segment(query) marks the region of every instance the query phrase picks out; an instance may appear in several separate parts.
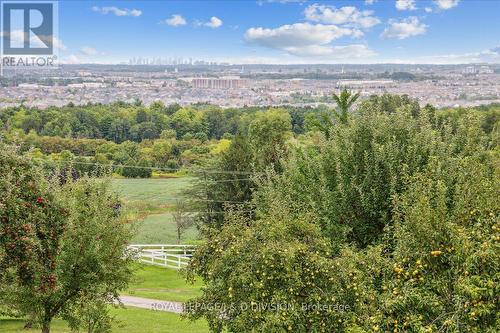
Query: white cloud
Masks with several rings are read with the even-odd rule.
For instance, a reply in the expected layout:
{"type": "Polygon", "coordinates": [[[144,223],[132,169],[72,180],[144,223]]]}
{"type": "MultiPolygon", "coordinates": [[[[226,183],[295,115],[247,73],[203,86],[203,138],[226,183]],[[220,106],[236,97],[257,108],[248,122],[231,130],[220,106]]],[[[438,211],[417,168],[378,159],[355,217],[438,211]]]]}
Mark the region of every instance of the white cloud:
{"type": "Polygon", "coordinates": [[[61,62],[61,63],[66,64],[78,64],[82,63],[82,60],[75,55],[73,54],[69,56],[62,59],[61,62]]]}
{"type": "Polygon", "coordinates": [[[261,27],[248,29],[245,35],[246,40],[253,43],[272,48],[281,49],[289,47],[296,47],[316,45],[325,45],[336,39],[346,36],[358,36],[363,33],[358,30],[346,28],[341,28],[334,25],[330,25],[303,23],[296,23],[291,25],[284,25],[277,28],[271,29],[261,27]]]}
{"type": "Polygon", "coordinates": [[[420,22],[418,18],[413,16],[407,18],[400,21],[392,20],[389,21],[389,26],[385,29],[381,35],[381,37],[386,38],[391,38],[404,39],[413,36],[424,34],[426,31],[428,26],[420,22]]]}
{"type": "Polygon", "coordinates": [[[415,0],[396,0],[396,1],[395,5],[398,10],[414,10],[418,9],[416,7],[415,0]]]}
{"type": "MultiPolygon", "coordinates": [[[[33,35],[30,39],[30,46],[40,48],[46,48],[48,43],[52,40],[54,50],[55,49],[65,51],[67,48],[61,40],[54,36],[46,35],[33,35]]],[[[0,36],[5,36],[10,38],[11,44],[19,45],[24,43],[24,36],[25,34],[23,30],[18,29],[13,31],[4,33],[0,32],[0,36]]]]}
{"type": "Polygon", "coordinates": [[[434,2],[439,9],[446,10],[450,9],[458,5],[459,1],[460,0],[434,0],[434,2]]]}
{"type": "Polygon", "coordinates": [[[424,9],[426,13],[430,13],[434,11],[433,10],[431,7],[425,7],[424,9]]]}
{"type": "Polygon", "coordinates": [[[141,10],[124,8],[120,8],[112,6],[113,7],[99,7],[95,6],[91,8],[93,11],[98,12],[104,15],[111,13],[117,16],[128,16],[137,17],[143,14],[141,10]]]}
{"type": "Polygon", "coordinates": [[[194,26],[199,27],[207,27],[215,29],[223,25],[223,21],[217,17],[213,16],[208,22],[197,20],[194,21],[194,26]]]}
{"type": "Polygon", "coordinates": [[[60,50],[64,50],[63,51],[67,49],[67,48],[63,43],[61,40],[56,37],[54,37],[53,43],[55,48],[60,50]]]}
{"type": "Polygon", "coordinates": [[[167,24],[167,25],[175,27],[188,24],[187,23],[187,22],[184,17],[183,17],[179,14],[173,14],[171,17],[160,22],[160,23],[167,24]]]}
{"type": "Polygon", "coordinates": [[[366,0],[364,1],[365,5],[371,5],[375,3],[375,2],[379,0],[366,0]]]}
{"type": "Polygon", "coordinates": [[[413,58],[403,59],[387,59],[387,63],[395,63],[418,64],[457,64],[480,63],[500,64],[500,47],[493,48],[477,52],[473,52],[457,54],[448,54],[425,56],[421,56],[413,58]]]}
{"type": "Polygon", "coordinates": [[[356,8],[357,7],[349,6],[338,8],[331,6],[317,4],[313,4],[304,9],[304,15],[307,20],[328,24],[343,24],[355,26],[363,28],[369,28],[380,23],[380,20],[376,17],[372,15],[374,11],[367,11],[369,10],[361,11],[356,8]]]}
{"type": "Polygon", "coordinates": [[[295,56],[312,57],[326,57],[336,59],[349,59],[358,58],[356,59],[372,57],[377,54],[365,45],[361,44],[353,44],[351,45],[340,46],[320,45],[313,45],[302,47],[290,47],[285,50],[290,54],[295,56]]]}
{"type": "Polygon", "coordinates": [[[204,25],[211,28],[217,28],[223,25],[223,21],[217,17],[213,16],[214,17],[211,17],[210,21],[205,23],[204,25]]]}
{"type": "Polygon", "coordinates": [[[376,54],[366,46],[358,44],[343,46],[333,46],[329,45],[332,41],[345,36],[352,37],[358,37],[362,35],[361,31],[356,29],[344,28],[333,25],[329,25],[305,23],[297,23],[290,25],[284,25],[274,29],[269,29],[260,27],[248,29],[245,35],[246,42],[270,48],[284,51],[291,55],[306,57],[325,57],[346,58],[353,57],[358,58],[372,56],[376,54]]]}
{"type": "Polygon", "coordinates": [[[80,51],[84,54],[87,55],[95,55],[97,54],[97,50],[94,48],[87,46],[83,46],[85,47],[82,47],[80,51]]]}

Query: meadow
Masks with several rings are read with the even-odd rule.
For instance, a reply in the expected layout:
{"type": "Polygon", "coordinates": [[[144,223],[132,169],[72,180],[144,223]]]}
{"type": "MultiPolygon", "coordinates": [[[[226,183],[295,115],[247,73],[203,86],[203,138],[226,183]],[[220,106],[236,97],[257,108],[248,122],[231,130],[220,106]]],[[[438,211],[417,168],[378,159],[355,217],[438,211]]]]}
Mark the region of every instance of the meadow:
{"type": "MultiPolygon", "coordinates": [[[[175,244],[177,241],[176,226],[172,216],[172,212],[175,207],[176,202],[183,199],[182,192],[192,184],[194,178],[188,177],[181,177],[177,178],[127,179],[112,179],[112,184],[114,188],[120,195],[123,201],[126,214],[130,214],[133,220],[137,220],[137,229],[135,237],[132,239],[132,243],[141,244],[175,244]]],[[[194,226],[184,232],[181,238],[181,243],[193,243],[198,237],[198,232],[194,226]]]]}

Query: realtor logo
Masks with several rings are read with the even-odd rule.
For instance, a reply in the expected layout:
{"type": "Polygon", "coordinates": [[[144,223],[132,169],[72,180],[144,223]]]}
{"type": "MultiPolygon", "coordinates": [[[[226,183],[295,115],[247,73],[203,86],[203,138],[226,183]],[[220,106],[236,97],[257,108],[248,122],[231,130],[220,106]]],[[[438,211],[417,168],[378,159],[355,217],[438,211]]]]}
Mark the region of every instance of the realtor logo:
{"type": "Polygon", "coordinates": [[[57,3],[53,1],[26,1],[0,0],[1,4],[1,26],[2,46],[1,44],[2,67],[21,67],[26,68],[54,66],[54,60],[58,58],[55,53],[57,49],[57,3]]]}
{"type": "Polygon", "coordinates": [[[53,9],[53,3],[2,3],[3,38],[4,36],[3,55],[49,55],[53,54],[54,34],[53,9]]]}

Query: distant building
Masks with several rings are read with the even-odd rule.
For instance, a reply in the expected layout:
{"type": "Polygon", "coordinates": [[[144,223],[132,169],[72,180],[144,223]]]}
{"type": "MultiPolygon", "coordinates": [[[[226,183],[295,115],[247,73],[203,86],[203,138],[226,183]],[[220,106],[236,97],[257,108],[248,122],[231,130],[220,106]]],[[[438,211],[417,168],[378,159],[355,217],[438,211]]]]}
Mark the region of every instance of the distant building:
{"type": "Polygon", "coordinates": [[[93,82],[86,82],[82,83],[76,83],[68,84],[67,87],[72,88],[102,88],[106,87],[106,85],[105,83],[93,82]]]}
{"type": "Polygon", "coordinates": [[[480,67],[478,71],[481,74],[491,74],[495,72],[488,66],[484,65],[480,67]]]}
{"type": "Polygon", "coordinates": [[[21,83],[17,86],[20,88],[29,88],[34,89],[39,88],[39,85],[38,84],[30,83],[21,83]]]}
{"type": "Polygon", "coordinates": [[[214,78],[192,78],[191,83],[194,88],[209,89],[233,89],[242,88],[244,81],[238,76],[224,76],[226,77],[214,78]]]}
{"type": "Polygon", "coordinates": [[[463,73],[466,74],[476,74],[477,72],[476,68],[474,67],[476,66],[468,66],[464,68],[463,73]]]}
{"type": "Polygon", "coordinates": [[[391,80],[340,80],[338,81],[337,82],[337,87],[341,87],[357,89],[382,88],[393,87],[397,86],[396,85],[395,81],[391,80]]]}

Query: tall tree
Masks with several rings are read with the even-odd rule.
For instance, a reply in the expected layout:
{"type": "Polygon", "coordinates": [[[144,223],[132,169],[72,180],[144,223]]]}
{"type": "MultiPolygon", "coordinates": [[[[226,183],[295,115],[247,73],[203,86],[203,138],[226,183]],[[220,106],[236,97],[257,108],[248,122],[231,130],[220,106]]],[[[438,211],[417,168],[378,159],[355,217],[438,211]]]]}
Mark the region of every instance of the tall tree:
{"type": "Polygon", "coordinates": [[[337,109],[335,115],[338,120],[343,123],[347,123],[349,111],[352,106],[360,96],[360,92],[353,94],[350,90],[349,92],[345,87],[338,96],[334,92],[333,97],[337,105],[337,109]]]}
{"type": "Polygon", "coordinates": [[[248,128],[248,138],[254,154],[255,167],[261,171],[266,168],[271,167],[276,170],[279,169],[280,159],[284,157],[286,152],[286,140],[290,137],[292,127],[290,114],[282,109],[271,109],[265,112],[256,112],[248,128]]]}
{"type": "Polygon", "coordinates": [[[49,183],[35,165],[28,159],[19,157],[12,151],[1,149],[0,154],[0,222],[0,296],[7,295],[8,305],[24,314],[29,314],[34,322],[41,325],[43,333],[49,333],[53,318],[60,316],[74,323],[74,319],[80,312],[74,309],[82,309],[91,304],[113,303],[118,300],[118,292],[126,287],[131,275],[130,264],[133,257],[124,250],[131,235],[130,226],[119,217],[119,202],[106,182],[85,178],[59,186],[53,181],[49,183]],[[91,299],[92,303],[82,302],[82,298],[91,299]]]}
{"type": "Polygon", "coordinates": [[[239,210],[247,211],[249,207],[241,208],[252,199],[252,190],[255,185],[252,179],[253,165],[254,159],[252,149],[247,139],[240,132],[233,140],[227,150],[223,152],[211,166],[218,172],[213,172],[200,173],[197,182],[193,188],[188,191],[191,198],[190,204],[193,210],[204,212],[198,215],[201,222],[206,226],[210,228],[219,228],[224,222],[224,211],[230,206],[235,207],[237,204],[239,210]]]}
{"type": "Polygon", "coordinates": [[[339,95],[333,92],[333,98],[336,103],[336,108],[333,112],[330,110],[321,110],[316,114],[313,113],[306,115],[306,119],[307,127],[318,130],[323,133],[326,138],[330,140],[332,129],[336,123],[347,124],[350,110],[352,106],[360,96],[359,92],[355,94],[344,88],[339,95]]]}

